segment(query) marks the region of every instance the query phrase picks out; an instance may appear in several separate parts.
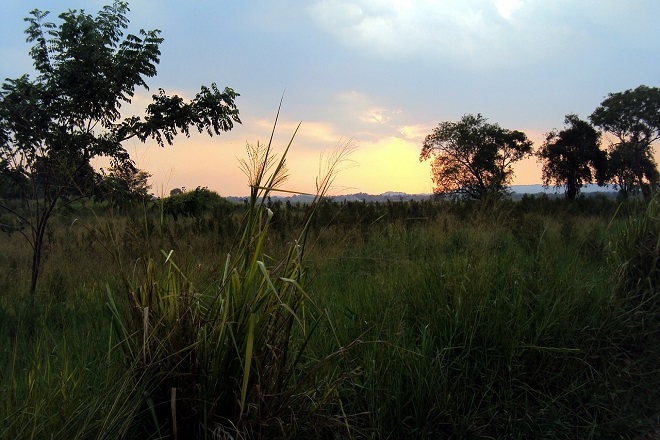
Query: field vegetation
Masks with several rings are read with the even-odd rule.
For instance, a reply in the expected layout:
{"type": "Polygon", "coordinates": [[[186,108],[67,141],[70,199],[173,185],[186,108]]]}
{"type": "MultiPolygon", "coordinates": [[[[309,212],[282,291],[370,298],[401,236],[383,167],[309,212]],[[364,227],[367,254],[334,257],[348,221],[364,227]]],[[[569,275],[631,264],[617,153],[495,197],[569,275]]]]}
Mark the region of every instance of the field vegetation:
{"type": "Polygon", "coordinates": [[[19,234],[3,234],[0,243],[0,394],[0,438],[615,438],[641,438],[660,411],[658,259],[660,248],[658,201],[621,201],[585,196],[572,201],[533,197],[486,206],[477,202],[406,201],[382,203],[334,203],[322,198],[312,205],[272,202],[261,189],[245,204],[219,204],[213,209],[175,217],[163,213],[164,202],[154,201],[120,213],[106,205],[84,200],[57,215],[48,229],[42,283],[34,303],[29,296],[31,250],[19,234]]]}

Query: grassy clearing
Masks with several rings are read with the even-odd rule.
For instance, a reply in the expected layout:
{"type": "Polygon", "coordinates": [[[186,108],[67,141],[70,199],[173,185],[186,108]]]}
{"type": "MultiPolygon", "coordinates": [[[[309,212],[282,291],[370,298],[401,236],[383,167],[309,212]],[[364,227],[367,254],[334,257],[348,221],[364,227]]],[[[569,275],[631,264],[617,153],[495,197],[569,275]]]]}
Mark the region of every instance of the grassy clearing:
{"type": "Polygon", "coordinates": [[[171,417],[174,400],[180,439],[187,420],[202,420],[207,431],[251,437],[316,437],[326,434],[349,438],[637,438],[660,409],[657,265],[660,246],[657,201],[638,211],[599,201],[587,201],[580,207],[528,200],[486,212],[475,206],[400,203],[380,205],[318,205],[322,216],[310,225],[305,259],[297,259],[293,238],[298,238],[306,207],[271,205],[274,214],[269,224],[264,204],[245,252],[226,257],[238,229],[220,228],[218,218],[161,220],[150,213],[139,218],[63,218],[52,231],[38,311],[25,309],[22,245],[6,235],[0,241],[0,278],[3,282],[0,337],[0,393],[9,397],[0,402],[0,438],[114,438],[175,437],[171,417]],[[262,301],[259,309],[238,304],[233,310],[250,310],[249,314],[208,322],[214,301],[245,301],[249,291],[254,299],[292,294],[289,311],[262,301]],[[107,305],[106,284],[114,292],[115,320],[107,305]],[[193,374],[208,380],[198,389],[190,379],[193,374]],[[140,307],[132,308],[127,293],[133,292],[140,307]],[[291,350],[286,360],[271,347],[291,350]],[[123,264],[125,277],[119,276],[115,259],[123,264]],[[29,332],[28,316],[38,324],[29,332]],[[115,244],[104,232],[114,230],[115,244]],[[127,334],[116,336],[122,322],[127,334]],[[194,326],[179,326],[184,317],[194,326]],[[146,430],[136,433],[136,422],[146,430]]]}

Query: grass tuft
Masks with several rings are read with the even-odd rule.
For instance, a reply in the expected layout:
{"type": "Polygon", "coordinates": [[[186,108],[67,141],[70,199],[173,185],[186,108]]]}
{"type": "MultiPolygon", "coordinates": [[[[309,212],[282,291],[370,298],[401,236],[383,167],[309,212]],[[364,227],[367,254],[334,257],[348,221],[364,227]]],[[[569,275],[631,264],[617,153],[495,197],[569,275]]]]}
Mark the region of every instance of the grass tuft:
{"type": "MultiPolygon", "coordinates": [[[[266,253],[268,233],[274,213],[264,204],[271,193],[280,189],[286,178],[285,158],[293,140],[293,136],[280,159],[275,158],[270,144],[248,146],[248,159],[241,164],[249,179],[251,194],[238,243],[227,256],[219,280],[199,290],[175,262],[173,252],[163,252],[159,259],[147,259],[144,276],[125,276],[129,308],[120,306],[114,292],[108,296],[117,335],[136,391],[144,396],[129,429],[141,428],[146,435],[177,438],[203,438],[222,433],[241,438],[295,438],[302,433],[329,431],[346,432],[347,425],[335,411],[339,406],[337,388],[347,375],[336,372],[336,365],[347,349],[331,351],[319,358],[310,357],[306,346],[323,315],[316,309],[306,290],[308,279],[304,263],[304,245],[309,228],[304,227],[298,239],[292,242],[283,257],[277,258],[266,253]]],[[[316,200],[320,200],[332,183],[332,176],[322,176],[316,200]]],[[[337,165],[331,163],[328,169],[333,173],[337,165]]],[[[344,157],[341,152],[332,159],[339,160],[344,157]]]]}

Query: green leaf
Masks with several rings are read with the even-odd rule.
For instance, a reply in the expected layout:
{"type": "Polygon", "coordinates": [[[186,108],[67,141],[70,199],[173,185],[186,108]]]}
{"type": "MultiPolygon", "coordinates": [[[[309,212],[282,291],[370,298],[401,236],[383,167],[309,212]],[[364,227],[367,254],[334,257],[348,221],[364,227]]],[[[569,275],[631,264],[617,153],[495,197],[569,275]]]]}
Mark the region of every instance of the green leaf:
{"type": "Polygon", "coordinates": [[[250,376],[251,367],[254,343],[255,323],[255,314],[251,314],[249,320],[249,329],[248,329],[244,363],[242,387],[241,388],[241,398],[240,403],[241,415],[243,414],[245,407],[245,403],[246,397],[250,376]]]}

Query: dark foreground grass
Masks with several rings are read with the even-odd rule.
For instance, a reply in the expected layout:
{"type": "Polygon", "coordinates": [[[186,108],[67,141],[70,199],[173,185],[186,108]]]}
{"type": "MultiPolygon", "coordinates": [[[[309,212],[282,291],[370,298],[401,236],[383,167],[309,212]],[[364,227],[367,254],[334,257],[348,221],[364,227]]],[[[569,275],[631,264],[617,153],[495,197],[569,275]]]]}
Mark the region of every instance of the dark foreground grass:
{"type": "Polygon", "coordinates": [[[318,278],[320,301],[338,317],[335,329],[346,340],[364,340],[353,360],[363,373],[345,393],[347,405],[353,413],[366,414],[362,420],[365,432],[387,438],[611,438],[630,437],[658,410],[657,340],[651,320],[657,321],[657,303],[643,312],[635,300],[616,287],[616,263],[608,256],[621,238],[621,231],[602,234],[603,223],[581,222],[567,238],[560,222],[542,218],[535,233],[518,234],[507,225],[483,223],[453,225],[443,228],[385,228],[372,236],[364,246],[348,250],[342,257],[325,265],[318,278]]]}
{"type": "Polygon", "coordinates": [[[116,357],[113,351],[112,329],[104,303],[95,298],[88,298],[84,301],[72,301],[65,303],[42,303],[37,310],[27,310],[28,301],[14,300],[13,307],[5,303],[2,309],[0,336],[0,379],[2,398],[0,402],[0,437],[17,439],[116,438],[117,424],[121,423],[120,410],[125,400],[130,398],[132,390],[123,389],[122,371],[116,367],[116,357]]]}
{"type": "MultiPolygon", "coordinates": [[[[630,216],[556,215],[551,212],[520,212],[510,206],[490,211],[437,212],[426,220],[389,219],[378,215],[359,227],[331,226],[309,237],[308,269],[312,277],[307,300],[325,315],[311,337],[292,331],[294,349],[309,338],[299,365],[310,365],[342,346],[348,348],[327,374],[325,383],[340,403],[329,406],[327,415],[351,426],[333,430],[336,436],[363,438],[640,438],[660,411],[658,264],[660,253],[658,205],[653,201],[648,208],[630,216]]],[[[66,261],[53,258],[59,246],[53,246],[38,310],[27,310],[19,289],[6,280],[0,310],[0,394],[8,397],[0,400],[0,438],[104,438],[131,437],[130,422],[138,417],[143,390],[126,373],[104,287],[122,288],[111,259],[99,242],[85,240],[89,230],[63,221],[51,237],[54,244],[72,234],[80,245],[69,247],[66,261]]],[[[216,228],[193,221],[166,222],[162,229],[139,228],[144,222],[117,219],[114,228],[122,233],[123,258],[136,267],[142,243],[174,249],[179,266],[202,291],[222,274],[226,250],[216,228]]],[[[286,255],[286,229],[263,241],[264,255],[286,255]]],[[[21,252],[11,261],[5,253],[0,279],[7,280],[21,252]]],[[[135,269],[135,280],[146,274],[135,269]]]]}

